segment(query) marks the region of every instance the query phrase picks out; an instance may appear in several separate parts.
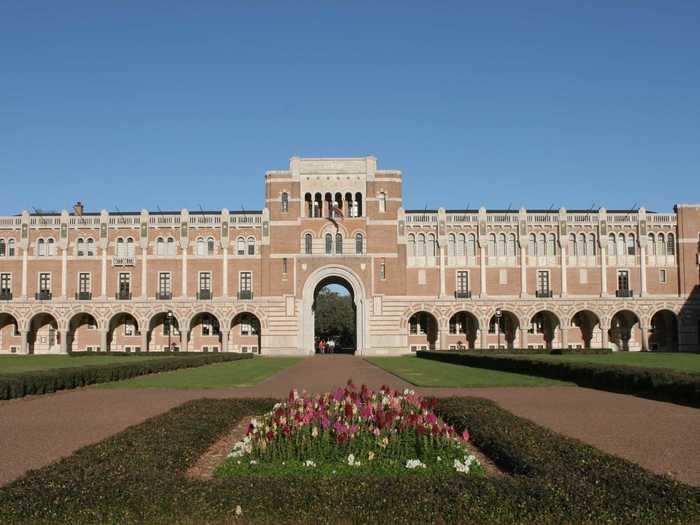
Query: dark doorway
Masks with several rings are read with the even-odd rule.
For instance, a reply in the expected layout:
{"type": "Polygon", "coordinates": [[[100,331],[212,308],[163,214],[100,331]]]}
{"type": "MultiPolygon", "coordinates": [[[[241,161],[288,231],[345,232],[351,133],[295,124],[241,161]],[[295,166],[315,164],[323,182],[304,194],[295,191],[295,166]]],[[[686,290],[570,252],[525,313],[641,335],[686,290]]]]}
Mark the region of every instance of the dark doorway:
{"type": "Polygon", "coordinates": [[[316,353],[335,353],[354,354],[356,347],[356,311],[352,288],[347,282],[339,278],[332,278],[323,281],[316,287],[313,306],[314,316],[314,344],[316,353]]]}

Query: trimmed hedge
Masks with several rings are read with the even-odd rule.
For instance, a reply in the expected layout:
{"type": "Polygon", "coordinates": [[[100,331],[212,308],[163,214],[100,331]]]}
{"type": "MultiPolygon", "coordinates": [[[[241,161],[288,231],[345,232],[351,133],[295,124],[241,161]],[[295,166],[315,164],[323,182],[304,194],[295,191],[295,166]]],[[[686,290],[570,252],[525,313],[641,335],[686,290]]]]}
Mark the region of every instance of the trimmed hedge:
{"type": "Polygon", "coordinates": [[[494,356],[452,352],[417,352],[418,357],[467,366],[532,375],[573,382],[580,386],[626,394],[700,408],[700,374],[689,374],[668,369],[643,367],[626,365],[615,365],[588,363],[574,363],[514,356],[494,356]]]}
{"type": "Polygon", "coordinates": [[[467,424],[473,442],[514,475],[486,478],[455,475],[436,477],[405,475],[385,478],[353,477],[310,478],[253,476],[210,480],[191,480],[183,475],[205,450],[244,416],[270,410],[273,400],[196,400],[93,445],[83,448],[70,457],[34,472],[0,489],[0,522],[4,524],[38,524],[143,523],[153,524],[308,523],[463,523],[498,524],[525,523],[552,524],[687,524],[700,522],[700,490],[650,473],[633,464],[554,433],[500,409],[488,400],[452,398],[438,402],[438,412],[461,431],[467,424]],[[242,516],[236,516],[236,506],[241,505],[242,516]]]}
{"type": "Polygon", "coordinates": [[[583,355],[594,355],[611,354],[613,349],[607,348],[583,348],[579,349],[575,348],[538,349],[526,348],[527,349],[515,348],[477,348],[471,349],[465,348],[462,350],[437,350],[440,352],[447,352],[463,354],[509,355],[513,354],[536,355],[548,354],[551,355],[574,354],[583,355]]]}
{"type": "Polygon", "coordinates": [[[50,393],[60,390],[77,388],[93,384],[122,380],[153,373],[164,372],[184,368],[197,367],[216,363],[234,361],[253,357],[248,354],[240,354],[218,353],[220,354],[170,355],[141,361],[92,365],[50,369],[12,374],[0,375],[0,400],[12,399],[32,395],[37,395],[50,393]]]}

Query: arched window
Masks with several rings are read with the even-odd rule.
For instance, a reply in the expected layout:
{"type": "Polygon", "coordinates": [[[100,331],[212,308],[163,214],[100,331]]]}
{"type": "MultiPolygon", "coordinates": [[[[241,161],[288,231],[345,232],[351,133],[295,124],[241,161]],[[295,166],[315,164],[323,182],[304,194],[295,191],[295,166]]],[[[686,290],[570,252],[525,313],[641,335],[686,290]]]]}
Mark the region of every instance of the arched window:
{"type": "Polygon", "coordinates": [[[456,238],[455,234],[450,233],[448,237],[448,251],[447,255],[451,257],[455,256],[456,246],[456,238]]]}
{"type": "Polygon", "coordinates": [[[207,240],[207,255],[211,256],[214,255],[215,251],[215,242],[213,237],[209,237],[207,240]]]}
{"type": "Polygon", "coordinates": [[[343,239],[341,234],[337,233],[335,237],[335,250],[336,254],[342,254],[343,252],[343,239]]]}
{"type": "Polygon", "coordinates": [[[633,256],[636,255],[636,248],[635,235],[631,233],[631,234],[628,235],[627,240],[627,255],[633,256]]]}
{"type": "Polygon", "coordinates": [[[422,234],[419,234],[417,238],[416,249],[416,256],[419,257],[424,257],[426,252],[425,251],[425,235],[421,233],[422,234]]]}
{"type": "Polygon", "coordinates": [[[516,237],[514,233],[510,233],[512,234],[509,234],[507,243],[506,252],[508,257],[515,257],[516,251],[516,246],[517,242],[516,237]]]}
{"type": "Polygon", "coordinates": [[[673,233],[669,233],[667,237],[667,255],[674,256],[675,254],[675,239],[673,233]]]}
{"type": "Polygon", "coordinates": [[[5,239],[0,239],[0,256],[6,256],[6,243],[5,239]]]}
{"type": "Polygon", "coordinates": [[[84,241],[82,238],[78,238],[76,242],[77,248],[77,256],[81,257],[85,255],[85,250],[84,241]]]}
{"type": "Polygon", "coordinates": [[[253,256],[251,255],[255,255],[256,244],[256,240],[253,236],[247,238],[247,254],[253,256]]]}
{"type": "Polygon", "coordinates": [[[246,251],[245,240],[243,237],[238,237],[236,243],[237,243],[237,247],[236,249],[237,255],[241,256],[245,255],[246,251]]]}
{"type": "Polygon", "coordinates": [[[355,250],[356,254],[362,254],[363,252],[363,238],[362,234],[358,233],[357,233],[355,237],[355,250]]]}
{"type": "Polygon", "coordinates": [[[489,257],[495,257],[496,253],[496,235],[492,233],[489,236],[488,242],[487,251],[489,257]]]}
{"type": "Polygon", "coordinates": [[[506,252],[506,235],[502,232],[498,237],[497,251],[497,255],[500,257],[505,256],[506,252]]]}
{"type": "Polygon", "coordinates": [[[289,206],[289,197],[287,192],[283,192],[281,196],[281,211],[284,213],[288,212],[289,206]]]}
{"type": "Polygon", "coordinates": [[[48,238],[47,241],[47,255],[51,256],[55,256],[56,254],[56,247],[55,242],[53,238],[48,238]]]}
{"type": "Polygon", "coordinates": [[[8,241],[8,256],[14,256],[15,254],[15,239],[11,237],[8,241]]]}
{"type": "Polygon", "coordinates": [[[542,233],[538,235],[537,240],[537,252],[538,256],[542,257],[546,255],[546,234],[542,233]]]}
{"type": "Polygon", "coordinates": [[[551,257],[552,257],[556,256],[557,252],[556,248],[557,244],[556,239],[556,234],[552,233],[551,233],[548,238],[547,247],[547,255],[551,257]]]}
{"type": "Polygon", "coordinates": [[[326,255],[330,255],[332,254],[333,246],[333,238],[332,234],[328,233],[325,236],[325,251],[326,255]]]}
{"type": "Polygon", "coordinates": [[[304,249],[306,254],[310,254],[312,253],[312,249],[313,241],[312,236],[310,233],[306,233],[304,237],[304,249]]]}
{"type": "Polygon", "coordinates": [[[313,217],[313,203],[311,193],[306,193],[305,196],[305,207],[307,215],[307,217],[313,217]]]}
{"type": "Polygon", "coordinates": [[[596,241],[595,234],[592,233],[588,235],[587,248],[587,252],[589,256],[595,256],[596,254],[596,241]]]}
{"type": "Polygon", "coordinates": [[[116,239],[116,256],[121,257],[125,257],[126,255],[126,246],[123,238],[120,237],[116,239]]]}
{"type": "Polygon", "coordinates": [[[168,256],[175,256],[177,252],[176,250],[176,246],[175,239],[172,237],[168,237],[167,242],[167,252],[166,252],[168,256]]]}
{"type": "Polygon", "coordinates": [[[352,195],[349,191],[345,195],[345,208],[348,216],[352,217],[354,212],[353,202],[352,195]]]}
{"type": "Polygon", "coordinates": [[[617,255],[620,256],[624,255],[626,252],[626,239],[624,234],[621,232],[618,236],[617,245],[617,255]]]}
{"type": "Polygon", "coordinates": [[[457,238],[456,255],[462,258],[465,254],[465,250],[466,240],[465,234],[461,233],[460,233],[457,238]]]}
{"type": "Polygon", "coordinates": [[[657,237],[657,244],[656,255],[661,256],[665,256],[666,254],[666,250],[665,237],[663,233],[659,233],[657,237]]]}
{"type": "Polygon", "coordinates": [[[572,234],[569,235],[569,255],[571,256],[575,256],[577,252],[577,239],[576,235],[572,233],[572,234]]]}
{"type": "Polygon", "coordinates": [[[584,235],[583,233],[579,235],[578,240],[578,253],[577,255],[586,257],[587,253],[587,249],[585,233],[584,235]]]}
{"type": "Polygon", "coordinates": [[[430,233],[427,238],[427,256],[432,257],[436,256],[436,239],[434,234],[430,233]]]}
{"type": "Polygon", "coordinates": [[[196,255],[201,256],[205,255],[206,253],[205,242],[203,238],[199,236],[196,241],[196,255]]]}
{"type": "Polygon", "coordinates": [[[475,257],[476,255],[476,238],[474,234],[469,234],[467,246],[467,253],[468,257],[475,257]]]}
{"type": "MultiPolygon", "coordinates": [[[[127,257],[135,257],[135,246],[133,238],[130,237],[126,239],[127,257]]],[[[174,246],[174,239],[173,241],[173,248],[174,246]]],[[[172,239],[169,239],[169,243],[170,241],[172,239]]]]}
{"type": "Polygon", "coordinates": [[[386,212],[387,197],[385,192],[380,192],[379,199],[379,212],[382,213],[386,212]]]}
{"type": "Polygon", "coordinates": [[[156,241],[156,255],[161,256],[166,255],[165,244],[164,240],[162,237],[158,237],[156,241]]]}
{"type": "Polygon", "coordinates": [[[95,254],[95,244],[93,239],[92,238],[88,238],[86,244],[87,246],[86,251],[86,255],[89,256],[94,256],[95,254]]]}
{"type": "Polygon", "coordinates": [[[652,256],[656,255],[656,244],[655,237],[653,233],[649,233],[648,236],[648,255],[652,256]]]}
{"type": "Polygon", "coordinates": [[[356,209],[357,211],[355,216],[358,217],[362,217],[363,215],[362,200],[363,198],[361,193],[357,192],[355,196],[356,205],[356,209]]]}
{"type": "Polygon", "coordinates": [[[313,212],[313,217],[318,218],[322,217],[322,197],[321,193],[317,193],[314,195],[313,212]]]}
{"type": "Polygon", "coordinates": [[[611,233],[608,237],[608,256],[615,256],[617,252],[616,248],[617,246],[616,239],[615,235],[611,233]]]}
{"type": "Polygon", "coordinates": [[[415,257],[416,255],[416,244],[415,235],[413,234],[409,234],[408,239],[408,256],[411,257],[415,257]]]}
{"type": "Polygon", "coordinates": [[[536,235],[534,234],[530,234],[528,238],[528,252],[529,256],[533,257],[537,256],[536,239],[536,235]]]}
{"type": "Polygon", "coordinates": [[[46,248],[44,239],[39,238],[37,242],[37,255],[40,256],[45,256],[46,254],[46,248]]]}

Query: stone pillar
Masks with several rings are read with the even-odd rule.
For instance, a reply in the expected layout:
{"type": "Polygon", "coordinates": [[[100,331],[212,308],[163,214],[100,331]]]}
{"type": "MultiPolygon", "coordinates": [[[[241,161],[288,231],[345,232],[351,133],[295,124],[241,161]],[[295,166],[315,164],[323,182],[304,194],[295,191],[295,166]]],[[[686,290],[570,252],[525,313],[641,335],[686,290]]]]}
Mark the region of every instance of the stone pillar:
{"type": "Polygon", "coordinates": [[[222,293],[223,297],[228,297],[228,252],[229,248],[227,243],[223,250],[223,264],[222,287],[222,293]]]}
{"type": "Polygon", "coordinates": [[[182,349],[185,353],[189,351],[189,331],[188,329],[181,331],[182,337],[182,349]]]}
{"type": "Polygon", "coordinates": [[[520,345],[522,349],[527,349],[528,341],[528,332],[527,327],[523,328],[522,326],[519,327],[520,335],[520,345]]]}
{"type": "Polygon", "coordinates": [[[67,296],[67,271],[68,251],[67,247],[62,250],[61,273],[61,298],[65,300],[67,296]]]}
{"type": "Polygon", "coordinates": [[[23,249],[22,258],[21,294],[22,299],[26,299],[27,295],[27,280],[28,258],[28,254],[29,246],[23,249]]]}
{"type": "Polygon", "coordinates": [[[60,353],[63,354],[67,354],[68,352],[68,330],[59,330],[58,333],[60,339],[59,343],[60,347],[60,353]]]}
{"type": "Polygon", "coordinates": [[[28,334],[28,330],[22,330],[20,331],[21,339],[21,353],[24,354],[29,354],[28,334]]]}
{"type": "Polygon", "coordinates": [[[644,244],[640,244],[640,297],[646,296],[647,292],[646,257],[646,248],[644,244]]]}
{"type": "Polygon", "coordinates": [[[521,285],[521,289],[520,296],[523,297],[527,296],[527,260],[526,247],[521,245],[520,249],[521,285]]]}
{"type": "Polygon", "coordinates": [[[107,249],[106,247],[102,250],[101,281],[101,296],[103,299],[107,297],[107,249]]]}
{"type": "Polygon", "coordinates": [[[439,250],[439,266],[440,288],[440,297],[445,297],[446,293],[445,272],[445,247],[440,245],[439,250]]]}
{"type": "Polygon", "coordinates": [[[148,296],[147,261],[148,250],[145,246],[142,250],[141,273],[141,297],[145,300],[148,296]]]}
{"type": "Polygon", "coordinates": [[[609,340],[608,329],[609,329],[607,325],[603,325],[601,321],[600,327],[601,331],[601,347],[604,348],[608,348],[609,346],[609,340]]]}
{"type": "Polygon", "coordinates": [[[182,281],[181,288],[182,292],[181,294],[183,298],[187,298],[187,249],[183,247],[182,254],[182,273],[181,277],[182,281]]]}
{"type": "Polygon", "coordinates": [[[146,329],[144,330],[143,330],[141,335],[142,339],[141,346],[141,351],[143,352],[147,352],[149,351],[148,344],[148,330],[146,329]]]}
{"type": "Polygon", "coordinates": [[[446,350],[447,348],[446,340],[447,330],[442,327],[438,325],[438,331],[439,329],[438,338],[438,346],[437,350],[446,350]]]}
{"type": "Polygon", "coordinates": [[[648,331],[646,327],[640,324],[640,335],[641,351],[648,351],[649,347],[648,342],[647,336],[648,338],[648,331]]]}
{"type": "Polygon", "coordinates": [[[477,338],[479,339],[482,350],[483,349],[487,348],[488,344],[487,343],[487,337],[488,329],[478,329],[477,332],[477,338]]]}
{"type": "Polygon", "coordinates": [[[228,352],[229,334],[229,330],[224,330],[222,331],[221,332],[221,341],[222,347],[221,351],[224,352],[228,352]]]}
{"type": "Polygon", "coordinates": [[[561,291],[560,293],[561,297],[566,297],[568,293],[567,286],[567,267],[568,263],[567,256],[567,250],[565,242],[563,242],[560,250],[561,262],[561,291]]]}
{"type": "Polygon", "coordinates": [[[108,351],[108,329],[104,329],[100,331],[100,349],[103,353],[104,352],[108,351]]]}
{"type": "Polygon", "coordinates": [[[568,348],[568,331],[569,331],[568,327],[565,327],[560,325],[559,327],[560,333],[561,348],[568,348]]]}
{"type": "Polygon", "coordinates": [[[607,286],[607,250],[603,242],[607,242],[607,239],[604,240],[601,240],[600,254],[601,260],[600,264],[601,272],[601,296],[604,297],[608,295],[607,286]]]}
{"type": "Polygon", "coordinates": [[[487,297],[486,282],[486,247],[482,245],[480,248],[480,297],[487,297]]]}

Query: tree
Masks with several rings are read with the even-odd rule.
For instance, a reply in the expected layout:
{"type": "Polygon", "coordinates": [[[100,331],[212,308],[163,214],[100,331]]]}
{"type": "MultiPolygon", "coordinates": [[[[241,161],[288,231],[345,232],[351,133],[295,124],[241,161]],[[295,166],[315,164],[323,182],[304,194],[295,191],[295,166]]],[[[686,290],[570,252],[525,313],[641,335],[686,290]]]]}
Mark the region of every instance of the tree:
{"type": "Polygon", "coordinates": [[[350,295],[342,295],[325,287],[318,292],[314,305],[315,317],[315,333],[317,337],[327,340],[331,338],[336,339],[342,348],[354,348],[355,340],[355,313],[353,301],[350,295]]]}

